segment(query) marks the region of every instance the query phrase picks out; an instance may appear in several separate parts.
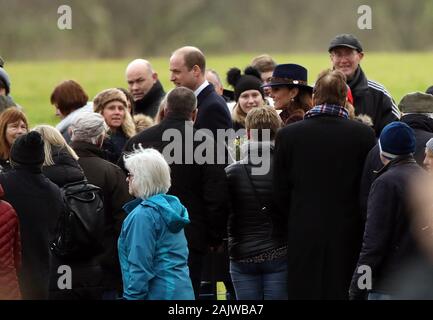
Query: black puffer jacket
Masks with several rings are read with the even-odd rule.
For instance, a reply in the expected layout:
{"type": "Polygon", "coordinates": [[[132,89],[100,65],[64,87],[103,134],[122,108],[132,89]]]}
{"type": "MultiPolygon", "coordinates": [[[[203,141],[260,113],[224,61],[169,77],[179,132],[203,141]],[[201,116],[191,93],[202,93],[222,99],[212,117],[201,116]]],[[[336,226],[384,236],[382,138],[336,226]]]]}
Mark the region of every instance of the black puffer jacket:
{"type": "Polygon", "coordinates": [[[229,254],[231,259],[237,260],[255,256],[269,250],[279,248],[285,245],[287,241],[286,227],[287,223],[275,208],[273,200],[272,184],[273,170],[273,146],[268,143],[250,143],[249,148],[251,156],[231,165],[226,168],[226,170],[231,198],[231,210],[228,225],[228,234],[229,254]],[[251,161],[251,157],[261,148],[270,150],[269,157],[265,163],[269,165],[269,169],[266,174],[252,174],[252,169],[257,169],[260,165],[254,165],[255,161],[251,161]],[[262,210],[263,206],[268,209],[262,210]]]}
{"type": "Polygon", "coordinates": [[[49,179],[61,188],[65,185],[65,184],[83,180],[85,177],[82,169],[77,162],[64,148],[52,147],[52,157],[54,165],[42,167],[42,173],[49,179]]]}

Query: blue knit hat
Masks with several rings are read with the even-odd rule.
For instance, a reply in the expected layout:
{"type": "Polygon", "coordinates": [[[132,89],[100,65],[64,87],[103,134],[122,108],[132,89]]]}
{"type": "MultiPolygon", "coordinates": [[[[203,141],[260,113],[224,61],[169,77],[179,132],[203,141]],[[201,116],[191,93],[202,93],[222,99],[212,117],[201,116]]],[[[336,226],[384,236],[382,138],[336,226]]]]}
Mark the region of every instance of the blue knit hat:
{"type": "Polygon", "coordinates": [[[379,141],[379,145],[380,151],[383,156],[388,159],[393,159],[399,156],[404,155],[410,154],[415,152],[415,137],[413,129],[405,123],[396,121],[389,124],[385,126],[380,135],[379,141]]]}

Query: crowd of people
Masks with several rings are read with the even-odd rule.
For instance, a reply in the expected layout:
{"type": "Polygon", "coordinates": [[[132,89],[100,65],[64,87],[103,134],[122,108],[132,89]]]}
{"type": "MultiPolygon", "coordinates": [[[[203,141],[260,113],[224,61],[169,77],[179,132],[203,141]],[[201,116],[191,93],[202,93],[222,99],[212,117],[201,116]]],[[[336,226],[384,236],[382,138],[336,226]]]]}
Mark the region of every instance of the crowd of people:
{"type": "Polygon", "coordinates": [[[63,81],[53,88],[50,101],[61,120],[56,126],[40,125],[30,128],[25,109],[14,101],[10,78],[1,59],[0,82],[0,299],[66,299],[191,300],[203,298],[203,280],[217,269],[207,258],[215,254],[230,298],[241,300],[433,298],[433,286],[426,289],[424,279],[432,275],[433,251],[431,199],[432,186],[429,176],[433,169],[433,86],[425,92],[407,93],[397,105],[383,85],[367,78],[360,65],[365,53],[359,40],[351,34],[341,34],[332,39],[328,49],[332,68],[324,67],[313,85],[308,83],[308,67],[293,63],[277,63],[268,55],[257,56],[242,72],[243,66],[232,67],[225,75],[233,90],[225,88],[219,74],[207,66],[205,56],[200,49],[188,46],[176,49],[167,63],[174,88],[166,92],[150,62],[137,58],[127,65],[125,73],[126,88],[107,88],[90,100],[84,88],[74,80],[63,81]],[[102,244],[97,252],[69,257],[52,248],[55,238],[68,227],[65,212],[75,214],[86,228],[88,222],[77,212],[68,212],[65,190],[77,183],[90,184],[99,190],[103,201],[102,234],[89,232],[86,237],[102,244]],[[71,286],[66,289],[59,285],[58,267],[68,265],[72,272],[71,286]]]}

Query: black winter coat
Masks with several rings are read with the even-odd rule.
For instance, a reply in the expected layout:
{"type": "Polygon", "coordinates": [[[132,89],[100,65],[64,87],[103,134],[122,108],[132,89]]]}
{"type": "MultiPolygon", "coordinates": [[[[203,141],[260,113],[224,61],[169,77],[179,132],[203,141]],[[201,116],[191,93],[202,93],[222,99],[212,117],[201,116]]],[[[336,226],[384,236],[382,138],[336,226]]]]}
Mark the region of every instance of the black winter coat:
{"type": "MultiPolygon", "coordinates": [[[[191,164],[186,164],[184,155],[194,151],[198,144],[192,141],[192,136],[197,131],[192,127],[192,123],[183,119],[167,115],[160,124],[151,127],[131,138],[125,146],[125,152],[129,152],[140,143],[145,148],[153,147],[164,154],[163,150],[173,139],[166,141],[162,140],[163,133],[170,129],[176,129],[182,138],[182,146],[178,147],[182,154],[180,164],[167,159],[171,170],[171,188],[167,193],[178,197],[183,205],[187,208],[191,223],[185,226],[185,232],[189,247],[201,252],[206,252],[208,246],[220,244],[226,233],[228,192],[224,169],[224,165],[210,164],[199,165],[192,159],[191,164]],[[187,144],[192,144],[189,152],[187,148],[187,144]]],[[[122,158],[119,166],[124,167],[122,158]]],[[[179,156],[176,152],[175,157],[179,156]]]]}
{"type": "Polygon", "coordinates": [[[389,123],[399,119],[399,111],[392,98],[390,95],[382,85],[376,82],[367,79],[361,67],[359,66],[352,80],[348,81],[348,84],[352,92],[354,100],[355,114],[366,114],[371,117],[376,135],[378,137],[385,126],[389,123]]]}
{"type": "Polygon", "coordinates": [[[23,299],[34,299],[39,300],[48,298],[50,272],[51,274],[52,259],[50,249],[50,244],[53,239],[58,219],[63,210],[63,204],[59,188],[42,174],[39,167],[17,167],[4,174],[0,174],[0,183],[3,187],[5,194],[4,199],[12,205],[18,216],[20,224],[22,251],[22,266],[19,275],[20,286],[23,299]]]}
{"type": "Polygon", "coordinates": [[[289,125],[279,131],[275,142],[274,190],[278,206],[288,219],[288,289],[289,299],[347,299],[347,294],[361,244],[363,227],[359,205],[359,192],[362,169],[368,152],[376,142],[374,132],[368,127],[355,121],[328,115],[319,115],[289,125]]]}
{"type": "Polygon", "coordinates": [[[117,132],[111,132],[110,135],[105,138],[103,142],[102,149],[104,151],[103,158],[108,161],[114,164],[117,164],[122,153],[123,148],[128,140],[128,138],[120,128],[117,132]]]}
{"type": "MultiPolygon", "coordinates": [[[[422,166],[425,156],[425,148],[427,141],[433,137],[433,120],[425,115],[421,114],[409,114],[402,117],[401,121],[409,125],[414,130],[416,142],[414,157],[418,165],[422,166]]],[[[377,176],[376,171],[383,167],[383,165],[380,159],[380,152],[379,147],[377,144],[369,153],[366,160],[362,176],[361,193],[361,206],[364,218],[366,217],[367,201],[370,189],[371,186],[377,176]]]]}
{"type": "Polygon", "coordinates": [[[152,87],[146,95],[140,100],[134,102],[134,108],[133,110],[134,114],[144,114],[149,116],[153,118],[157,115],[159,108],[161,102],[165,95],[164,90],[159,80],[152,86],[152,87]]]}
{"type": "Polygon", "coordinates": [[[385,283],[386,279],[394,277],[402,265],[418,253],[414,238],[410,230],[411,222],[411,215],[408,191],[410,180],[422,171],[413,158],[413,156],[395,159],[382,168],[378,174],[380,176],[373,182],[368,200],[367,218],[363,240],[362,248],[350,287],[350,298],[360,298],[366,294],[365,290],[361,291],[358,286],[358,280],[361,274],[356,271],[359,266],[364,265],[371,267],[372,281],[372,290],[381,293],[390,293],[385,283]]]}
{"type": "Polygon", "coordinates": [[[125,175],[119,167],[103,159],[103,151],[96,146],[89,143],[74,141],[71,146],[79,157],[78,163],[80,164],[89,183],[99,186],[102,189],[104,198],[104,207],[106,223],[104,244],[105,248],[103,253],[99,260],[103,270],[103,278],[101,281],[105,284],[106,288],[119,289],[121,284],[121,277],[120,268],[117,251],[117,242],[123,221],[125,217],[125,213],[121,207],[133,198],[129,194],[125,175]]]}
{"type": "Polygon", "coordinates": [[[197,129],[209,129],[213,134],[215,139],[217,133],[217,129],[228,129],[232,128],[232,119],[228,108],[226,103],[223,98],[216,93],[213,85],[209,84],[200,93],[197,98],[197,116],[194,123],[194,127],[197,129]]]}
{"type": "Polygon", "coordinates": [[[77,161],[64,149],[56,148],[52,147],[52,156],[54,165],[42,167],[42,173],[49,179],[56,184],[60,188],[66,184],[83,180],[85,177],[82,169],[79,165],[77,161]]]}
{"type": "Polygon", "coordinates": [[[228,222],[228,238],[229,254],[231,259],[236,260],[252,257],[270,250],[280,248],[287,244],[287,237],[286,228],[287,222],[285,219],[275,207],[274,201],[272,184],[273,180],[273,165],[272,161],[274,149],[269,143],[260,143],[254,142],[249,144],[250,154],[269,147],[269,153],[268,162],[270,166],[267,174],[252,174],[252,167],[259,167],[255,162],[248,160],[248,157],[227,167],[226,171],[229,188],[231,209],[228,222]],[[261,209],[266,206],[265,210],[261,209]]]}

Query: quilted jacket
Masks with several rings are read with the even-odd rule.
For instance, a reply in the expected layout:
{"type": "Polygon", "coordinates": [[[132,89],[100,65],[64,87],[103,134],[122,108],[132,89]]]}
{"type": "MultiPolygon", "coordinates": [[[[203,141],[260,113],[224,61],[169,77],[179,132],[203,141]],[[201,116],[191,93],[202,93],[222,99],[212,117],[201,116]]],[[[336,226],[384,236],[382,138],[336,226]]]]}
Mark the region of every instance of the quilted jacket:
{"type": "MultiPolygon", "coordinates": [[[[12,206],[8,203],[0,199],[0,300],[16,300],[21,298],[17,274],[19,268],[21,263],[21,251],[18,216],[12,206]]],[[[0,198],[4,195],[3,189],[0,184],[0,198]]]]}

